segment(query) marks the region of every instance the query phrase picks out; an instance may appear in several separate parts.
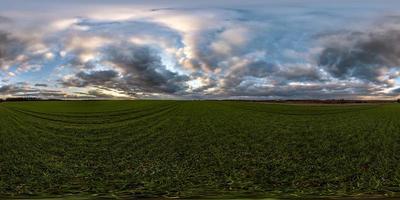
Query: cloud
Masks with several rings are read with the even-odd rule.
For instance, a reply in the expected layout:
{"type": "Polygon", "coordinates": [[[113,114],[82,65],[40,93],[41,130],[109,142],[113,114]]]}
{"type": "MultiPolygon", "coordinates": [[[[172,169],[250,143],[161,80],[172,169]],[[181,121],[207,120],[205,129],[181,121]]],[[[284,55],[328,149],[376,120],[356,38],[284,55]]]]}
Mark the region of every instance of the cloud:
{"type": "Polygon", "coordinates": [[[20,33],[28,30],[13,30],[7,31],[0,27],[0,70],[7,70],[12,67],[16,67],[16,72],[21,73],[32,71],[39,71],[42,67],[43,63],[52,58],[52,55],[47,46],[43,43],[42,38],[37,38],[33,35],[24,35],[20,33]]]}
{"type": "Polygon", "coordinates": [[[400,87],[392,90],[391,89],[391,94],[396,95],[400,95],[400,87]]]}
{"type": "Polygon", "coordinates": [[[107,45],[100,53],[102,58],[99,62],[105,66],[109,66],[110,70],[94,71],[89,72],[81,71],[72,76],[67,76],[58,81],[65,87],[74,87],[101,86],[106,87],[123,91],[127,94],[134,95],[137,93],[158,93],[173,94],[182,92],[187,88],[186,83],[188,77],[169,70],[163,65],[160,57],[156,51],[146,46],[140,46],[132,44],[120,44],[107,45]]]}
{"type": "Polygon", "coordinates": [[[82,71],[78,73],[73,77],[65,77],[64,79],[60,80],[60,82],[63,86],[70,87],[85,87],[91,85],[105,85],[110,82],[117,77],[118,77],[118,72],[111,70],[106,70],[102,71],[93,71],[89,73],[82,71]]]}
{"type": "Polygon", "coordinates": [[[243,95],[247,96],[268,95],[278,97],[290,97],[285,91],[298,96],[302,93],[312,94],[316,97],[328,96],[326,86],[336,85],[340,88],[329,94],[345,96],[346,91],[350,97],[355,93],[366,95],[360,88],[367,86],[375,92],[376,88],[384,89],[394,84],[395,74],[392,69],[397,64],[396,47],[388,45],[397,39],[396,32],[389,31],[389,26],[385,26],[384,32],[369,30],[366,34],[353,30],[330,33],[317,38],[321,49],[315,61],[311,56],[313,49],[304,49],[301,45],[287,44],[286,37],[295,40],[296,34],[283,32],[284,36],[275,35],[272,25],[258,18],[252,19],[254,13],[234,10],[208,10],[210,21],[202,19],[205,15],[194,9],[192,13],[178,9],[156,10],[161,13],[160,16],[150,17],[148,22],[135,19],[119,20],[96,20],[84,18],[77,20],[76,26],[86,27],[81,33],[72,35],[65,47],[78,60],[75,64],[72,58],[68,63],[83,66],[82,71],[64,80],[62,85],[76,87],[99,86],[116,89],[130,95],[158,93],[181,96],[238,96],[243,95]],[[119,77],[107,76],[103,77],[83,71],[93,69],[97,66],[102,66],[119,73],[119,77]],[[363,86],[346,83],[349,88],[342,90],[342,84],[349,78],[355,82],[362,81],[366,82],[363,86]],[[180,15],[195,20],[190,26],[185,21],[177,23],[180,15]],[[161,55],[170,57],[170,67],[166,66],[161,55]],[[222,12],[229,20],[220,20],[222,12]],[[288,45],[282,49],[276,48],[277,45],[288,45]],[[124,38],[131,38],[126,42],[121,42],[124,38]],[[270,88],[273,86],[283,92],[270,88]],[[89,57],[85,61],[82,57],[89,57]]]}
{"type": "Polygon", "coordinates": [[[313,65],[307,64],[302,64],[298,63],[296,64],[290,64],[284,67],[280,67],[280,68],[279,72],[275,73],[276,77],[280,77],[285,80],[287,81],[302,82],[323,82],[325,81],[322,73],[319,68],[313,65]]]}
{"type": "Polygon", "coordinates": [[[48,87],[48,85],[46,84],[36,84],[33,86],[40,87],[48,87]]]}
{"type": "Polygon", "coordinates": [[[128,44],[121,44],[117,45],[112,45],[104,49],[105,62],[122,71],[123,76],[122,80],[126,87],[132,88],[133,91],[163,93],[178,93],[186,88],[185,81],[188,81],[188,77],[169,70],[166,67],[162,62],[160,57],[155,50],[145,46],[140,46],[128,44]]]}
{"type": "Polygon", "coordinates": [[[3,96],[25,97],[31,97],[50,98],[61,98],[67,95],[67,94],[61,91],[57,90],[53,90],[33,87],[27,83],[23,82],[17,82],[19,83],[4,85],[0,87],[0,97],[3,96]]]}
{"type": "MultiPolygon", "coordinates": [[[[46,79],[46,83],[67,92],[59,92],[71,97],[79,96],[104,98],[121,95],[134,97],[177,98],[323,98],[344,97],[352,98],[370,96],[392,96],[391,91],[398,87],[400,50],[395,44],[400,38],[400,19],[394,15],[375,24],[373,22],[380,18],[382,14],[371,11],[367,5],[364,10],[356,12],[349,10],[332,9],[339,7],[317,3],[310,7],[300,7],[292,1],[277,3],[259,1],[251,3],[235,3],[231,5],[207,6],[188,3],[183,6],[145,4],[140,9],[127,1],[118,6],[106,4],[107,11],[99,12],[100,7],[68,9],[73,13],[51,13],[40,15],[33,15],[28,19],[18,12],[7,12],[7,18],[0,18],[0,69],[3,83],[7,79],[7,85],[2,89],[10,94],[22,95],[27,93],[34,94],[44,94],[48,84],[38,84],[31,86],[16,86],[15,82],[28,79],[36,83],[46,79]],[[340,29],[336,27],[353,27],[350,29],[340,29]]],[[[52,3],[60,9],[64,4],[52,3]]],[[[207,5],[216,5],[208,1],[207,5]]]]}
{"type": "Polygon", "coordinates": [[[326,42],[321,53],[318,58],[318,64],[324,67],[330,74],[336,78],[342,79],[355,78],[375,82],[379,84],[385,84],[392,86],[394,82],[393,79],[397,78],[390,75],[391,70],[396,71],[400,70],[400,48],[397,44],[400,39],[400,27],[398,26],[393,27],[393,23],[388,23],[383,25],[373,27],[369,27],[369,30],[361,32],[353,31],[330,35],[323,38],[326,42]]]}
{"type": "Polygon", "coordinates": [[[99,88],[101,89],[93,89],[89,90],[86,92],[74,92],[74,95],[71,96],[75,96],[75,98],[96,99],[96,98],[107,99],[115,99],[119,98],[124,99],[130,99],[126,97],[124,97],[116,96],[112,94],[106,93],[110,90],[108,89],[103,89],[99,88]]]}
{"type": "Polygon", "coordinates": [[[12,86],[10,85],[3,85],[5,86],[1,86],[0,89],[0,94],[8,94],[11,90],[12,92],[12,86]]]}
{"type": "Polygon", "coordinates": [[[7,69],[17,60],[22,58],[22,54],[26,49],[28,44],[24,41],[11,35],[10,33],[0,30],[0,69],[6,70],[7,69]]]}
{"type": "Polygon", "coordinates": [[[251,84],[244,84],[231,90],[227,91],[228,93],[223,94],[222,97],[239,98],[250,98],[273,99],[283,98],[284,99],[323,99],[342,98],[349,99],[362,98],[385,97],[385,94],[381,93],[382,88],[376,87],[370,84],[360,83],[347,82],[346,84],[340,83],[336,83],[332,82],[323,84],[316,83],[312,84],[306,84],[299,82],[286,85],[258,85],[250,83],[251,84]]]}
{"type": "Polygon", "coordinates": [[[0,16],[0,24],[5,23],[10,23],[13,21],[11,19],[3,16],[0,16]]]}
{"type": "Polygon", "coordinates": [[[99,90],[91,90],[86,94],[99,98],[113,98],[114,96],[110,94],[107,94],[99,90]]]}

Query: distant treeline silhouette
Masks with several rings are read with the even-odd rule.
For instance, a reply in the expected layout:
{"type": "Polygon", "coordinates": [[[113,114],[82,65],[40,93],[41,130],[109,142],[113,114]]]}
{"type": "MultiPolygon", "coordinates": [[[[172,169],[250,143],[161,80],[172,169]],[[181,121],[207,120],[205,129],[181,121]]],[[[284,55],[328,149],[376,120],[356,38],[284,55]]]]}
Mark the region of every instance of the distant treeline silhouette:
{"type": "MultiPolygon", "coordinates": [[[[283,99],[277,100],[237,100],[227,99],[223,101],[239,101],[256,102],[277,103],[307,103],[328,104],[345,104],[352,103],[356,104],[361,103],[391,103],[395,102],[400,103],[400,99],[394,100],[355,100],[337,99],[319,100],[315,99],[307,100],[309,99],[288,100],[281,100],[283,99]]],[[[10,102],[29,101],[63,101],[63,99],[46,99],[35,97],[9,97],[11,98],[0,99],[0,103],[3,102],[10,102]]],[[[81,100],[90,101],[97,101],[93,99],[88,100],[84,99],[81,100]]]]}
{"type": "Polygon", "coordinates": [[[45,99],[34,97],[9,97],[11,98],[0,99],[0,103],[3,102],[10,102],[27,101],[61,101],[61,99],[45,99]]]}
{"type": "Polygon", "coordinates": [[[328,99],[324,100],[320,99],[294,99],[290,100],[281,99],[277,100],[228,100],[231,101],[243,101],[256,102],[275,103],[290,103],[309,104],[307,103],[314,104],[354,104],[373,103],[391,103],[396,102],[400,103],[400,99],[394,100],[358,100],[338,99],[328,99]]]}

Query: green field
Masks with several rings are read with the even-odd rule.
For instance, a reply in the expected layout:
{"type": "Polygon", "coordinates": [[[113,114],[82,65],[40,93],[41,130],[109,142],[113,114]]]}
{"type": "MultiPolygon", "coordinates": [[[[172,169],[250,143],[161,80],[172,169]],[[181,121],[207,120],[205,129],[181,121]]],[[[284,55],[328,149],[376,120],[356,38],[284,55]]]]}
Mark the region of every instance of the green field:
{"type": "Polygon", "coordinates": [[[52,102],[9,102],[0,104],[0,197],[46,197],[70,195],[94,195],[112,197],[269,197],[302,196],[390,195],[397,195],[400,190],[400,104],[340,105],[293,105],[219,101],[56,101],[52,102]]]}

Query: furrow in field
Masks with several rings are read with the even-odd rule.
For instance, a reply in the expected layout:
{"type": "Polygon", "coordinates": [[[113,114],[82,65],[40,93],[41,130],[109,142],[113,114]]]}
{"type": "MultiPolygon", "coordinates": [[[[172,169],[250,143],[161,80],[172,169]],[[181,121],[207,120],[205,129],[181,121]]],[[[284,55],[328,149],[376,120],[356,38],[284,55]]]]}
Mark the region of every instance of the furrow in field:
{"type": "MultiPolygon", "coordinates": [[[[12,112],[7,109],[3,110],[8,113],[7,116],[9,117],[11,124],[8,124],[9,127],[7,131],[10,137],[16,139],[20,141],[15,141],[15,145],[21,145],[28,149],[28,152],[40,152],[40,154],[45,155],[47,151],[45,143],[46,143],[47,131],[38,132],[34,131],[34,127],[29,123],[25,123],[27,122],[21,119],[24,117],[12,112]]],[[[60,144],[69,141],[59,141],[57,145],[62,145],[60,144]]],[[[56,136],[55,139],[59,139],[56,136]]]]}
{"type": "Polygon", "coordinates": [[[60,113],[40,112],[27,109],[23,109],[14,107],[10,107],[10,109],[14,109],[26,112],[33,114],[49,116],[57,117],[74,118],[79,118],[77,119],[86,118],[96,118],[103,117],[101,118],[108,117],[116,117],[128,114],[145,111],[149,110],[154,109],[154,106],[158,107],[166,105],[169,105],[164,103],[165,104],[159,105],[147,105],[143,107],[134,108],[115,111],[97,112],[92,112],[88,113],[80,112],[75,114],[71,114],[71,112],[65,113],[60,113]]]}
{"type": "MultiPolygon", "coordinates": [[[[253,109],[249,109],[235,108],[235,110],[241,110],[247,113],[251,114],[251,118],[258,118],[262,119],[272,128],[276,130],[286,130],[284,129],[292,130],[292,132],[296,132],[320,125],[328,129],[334,129],[336,130],[345,129],[348,127],[354,127],[355,124],[361,124],[355,122],[360,119],[360,116],[365,115],[367,111],[373,111],[375,107],[372,108],[362,109],[363,112],[344,112],[332,114],[322,115],[326,117],[321,118],[320,115],[286,115],[276,114],[276,112],[266,112],[264,111],[254,112],[253,109]],[[318,121],[321,123],[314,123],[318,121]]],[[[227,108],[231,107],[230,105],[226,105],[227,108]]],[[[243,117],[239,115],[238,117],[243,117]]]]}
{"type": "Polygon", "coordinates": [[[160,112],[164,109],[168,109],[175,105],[165,105],[167,106],[153,108],[148,110],[143,110],[141,111],[128,114],[119,116],[120,117],[110,116],[112,117],[107,116],[92,118],[81,119],[67,118],[69,117],[61,118],[54,118],[56,117],[51,118],[48,116],[44,116],[32,113],[17,109],[12,109],[13,111],[21,113],[40,120],[45,120],[50,121],[56,123],[62,123],[71,125],[75,124],[80,125],[78,124],[89,125],[95,125],[106,124],[115,123],[132,120],[138,118],[143,117],[147,115],[152,114],[159,112],[160,112]]]}
{"type": "Polygon", "coordinates": [[[146,121],[153,119],[155,121],[161,116],[171,111],[177,107],[173,106],[166,109],[158,110],[157,112],[147,113],[149,114],[134,117],[129,120],[125,120],[106,124],[102,124],[101,126],[92,126],[88,127],[87,124],[80,124],[77,126],[64,126],[64,125],[46,121],[38,123],[35,118],[29,120],[26,116],[22,118],[26,124],[30,124],[30,129],[45,133],[44,136],[53,136],[56,140],[58,136],[59,137],[71,140],[77,137],[93,137],[96,139],[104,137],[106,138],[109,137],[109,133],[115,132],[117,129],[120,132],[128,132],[133,129],[137,125],[141,123],[147,123],[146,121]]]}
{"type": "MultiPolygon", "coordinates": [[[[260,112],[268,114],[291,115],[308,116],[312,116],[329,115],[344,114],[352,112],[367,111],[367,110],[379,108],[379,107],[383,105],[378,105],[370,106],[372,105],[355,106],[357,107],[352,106],[352,107],[348,106],[343,108],[331,109],[326,109],[328,110],[323,109],[319,110],[311,110],[311,112],[314,111],[313,113],[310,113],[310,110],[303,110],[299,110],[299,112],[295,113],[291,110],[287,108],[288,112],[279,112],[269,108],[270,106],[261,107],[256,105],[236,105],[225,103],[219,103],[222,105],[231,107],[237,109],[247,110],[253,112],[260,112]]],[[[296,107],[296,105],[291,106],[289,107],[296,107]]],[[[320,107],[323,108],[327,108],[325,107],[320,107]]],[[[246,104],[250,104],[252,103],[248,103],[246,104]]]]}
{"type": "Polygon", "coordinates": [[[109,131],[116,131],[112,135],[113,138],[120,138],[124,141],[128,141],[132,136],[137,136],[141,134],[140,131],[146,132],[145,131],[152,128],[157,127],[170,116],[180,107],[176,106],[171,109],[165,110],[161,112],[156,115],[149,116],[148,118],[144,119],[140,122],[138,122],[135,124],[128,123],[117,127],[115,127],[120,129],[117,129],[113,128],[113,129],[109,131]],[[138,126],[133,126],[136,125],[138,126]]]}
{"type": "MultiPolygon", "coordinates": [[[[240,118],[244,121],[257,126],[257,124],[266,124],[265,130],[266,132],[271,131],[280,130],[284,131],[285,130],[304,130],[308,126],[307,122],[311,120],[315,120],[314,116],[292,116],[276,115],[271,113],[263,112],[253,112],[247,109],[240,109],[240,108],[232,110],[230,106],[226,106],[222,107],[227,109],[225,112],[232,113],[230,114],[237,117],[231,117],[231,119],[240,118]]],[[[231,122],[227,121],[228,124],[236,124],[231,122]]]]}
{"type": "MultiPolygon", "coordinates": [[[[104,121],[119,117],[120,116],[110,116],[104,115],[100,117],[92,117],[88,116],[81,118],[83,117],[76,117],[78,118],[67,116],[54,116],[45,114],[40,114],[19,109],[13,108],[14,111],[34,117],[47,120],[54,121],[69,123],[76,123],[74,122],[81,123],[87,123],[93,121],[100,123],[104,121]]],[[[129,113],[133,115],[141,112],[145,112],[149,110],[139,110],[141,111],[129,113]]],[[[124,115],[127,116],[127,114],[124,115]]]]}
{"type": "Polygon", "coordinates": [[[93,194],[106,193],[135,195],[139,193],[189,195],[213,191],[225,193],[246,194],[255,191],[291,191],[305,193],[321,188],[331,193],[345,191],[394,191],[398,188],[400,177],[399,158],[400,145],[399,132],[400,128],[399,105],[382,105],[375,109],[368,107],[306,106],[269,105],[234,102],[187,101],[162,103],[144,102],[124,102],[113,105],[109,102],[94,102],[92,107],[85,109],[89,102],[41,103],[16,103],[11,106],[0,104],[0,193],[17,195],[23,192],[35,194],[60,194],[82,192],[93,194]],[[107,105],[107,110],[136,107],[136,111],[106,115],[82,117],[87,112],[101,110],[103,105],[107,105]],[[61,122],[44,119],[11,109],[6,109],[2,106],[24,110],[31,114],[52,119],[63,120],[61,122]],[[72,110],[81,111],[75,116],[69,114],[66,104],[73,105],[72,110]],[[55,115],[51,106],[62,106],[55,115]],[[135,112],[151,108],[147,111],[135,112]]]}
{"type": "MultiPolygon", "coordinates": [[[[116,132],[120,134],[112,134],[112,137],[108,141],[108,150],[109,162],[120,171],[120,174],[124,174],[131,169],[127,166],[133,166],[133,162],[127,165],[126,161],[134,161],[140,167],[140,161],[144,154],[141,154],[140,151],[145,145],[149,140],[149,138],[153,138],[155,137],[160,138],[160,136],[167,133],[162,131],[161,127],[169,126],[170,119],[166,116],[161,117],[152,122],[145,125],[140,126],[134,130],[130,132],[116,132]]],[[[151,151],[151,147],[146,150],[151,151]]]]}
{"type": "Polygon", "coordinates": [[[96,128],[96,130],[101,130],[102,134],[96,134],[92,136],[94,137],[87,137],[84,139],[91,140],[106,140],[112,138],[121,137],[119,138],[124,138],[124,140],[128,140],[131,135],[132,137],[132,134],[136,134],[138,130],[145,130],[145,128],[150,128],[157,124],[160,121],[165,118],[166,115],[168,115],[176,110],[177,106],[175,106],[168,109],[163,110],[159,112],[148,115],[139,119],[137,119],[130,121],[125,121],[121,124],[117,124],[117,126],[110,126],[102,128],[96,128]]]}
{"type": "Polygon", "coordinates": [[[112,145],[119,148],[123,148],[124,145],[132,145],[130,144],[145,146],[145,141],[143,140],[147,140],[150,135],[153,137],[157,135],[167,134],[167,132],[164,132],[161,128],[160,130],[156,132],[151,132],[155,129],[161,126],[161,124],[165,124],[164,122],[168,121],[169,117],[167,116],[172,116],[173,112],[169,112],[164,115],[156,120],[152,123],[139,126],[139,128],[133,130],[134,132],[133,134],[129,133],[129,135],[122,131],[118,131],[120,134],[113,136],[116,138],[118,137],[120,141],[112,145]],[[130,137],[125,137],[125,136],[129,136],[130,137]]]}
{"type": "MultiPolygon", "coordinates": [[[[110,132],[111,138],[101,138],[101,140],[93,140],[86,138],[82,139],[81,142],[74,146],[70,149],[72,154],[68,155],[70,159],[66,159],[73,165],[75,161],[71,158],[80,157],[81,163],[71,168],[74,174],[79,174],[70,178],[70,185],[73,187],[81,187],[82,182],[88,181],[88,178],[100,178],[102,179],[107,177],[109,183],[120,185],[124,183],[119,179],[115,179],[126,171],[128,166],[131,166],[139,161],[130,159],[127,160],[126,153],[131,154],[136,154],[133,148],[125,148],[117,143],[124,139],[130,138],[147,131],[153,128],[164,124],[167,117],[159,116],[153,120],[148,121],[140,126],[136,127],[132,127],[130,131],[123,130],[123,132],[115,131],[117,133],[124,133],[123,137],[118,136],[114,132],[110,132]],[[79,175],[86,171],[86,176],[79,175]],[[97,166],[99,162],[102,166],[97,166]]],[[[164,113],[165,114],[170,113],[171,111],[164,113]]]]}

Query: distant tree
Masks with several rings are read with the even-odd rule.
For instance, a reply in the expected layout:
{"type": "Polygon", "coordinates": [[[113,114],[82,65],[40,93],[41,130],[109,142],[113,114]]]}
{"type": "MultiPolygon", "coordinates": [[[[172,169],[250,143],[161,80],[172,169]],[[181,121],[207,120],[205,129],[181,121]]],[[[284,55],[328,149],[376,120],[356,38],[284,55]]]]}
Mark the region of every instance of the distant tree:
{"type": "Polygon", "coordinates": [[[397,103],[400,103],[400,99],[397,99],[397,103]]]}
{"type": "Polygon", "coordinates": [[[4,100],[10,102],[21,101],[38,101],[42,100],[40,98],[32,97],[9,97],[11,98],[7,98],[4,100]]]}

